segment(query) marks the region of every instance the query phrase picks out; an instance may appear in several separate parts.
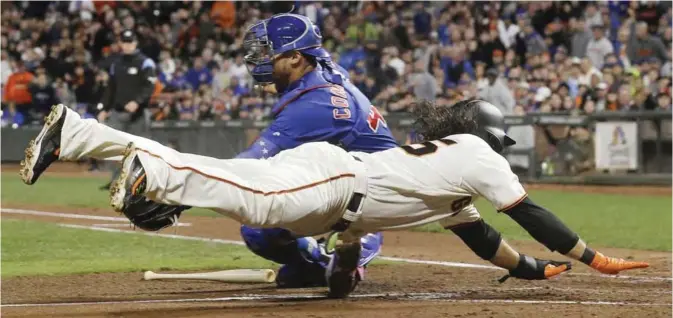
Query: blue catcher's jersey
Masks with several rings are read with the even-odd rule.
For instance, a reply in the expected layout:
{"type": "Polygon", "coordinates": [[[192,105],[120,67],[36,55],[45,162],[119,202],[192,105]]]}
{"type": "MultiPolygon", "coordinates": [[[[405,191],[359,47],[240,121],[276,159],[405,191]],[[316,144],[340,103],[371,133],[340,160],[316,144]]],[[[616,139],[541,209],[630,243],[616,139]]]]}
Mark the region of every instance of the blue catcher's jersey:
{"type": "Polygon", "coordinates": [[[315,70],[307,74],[289,87],[272,109],[274,120],[261,134],[252,146],[238,156],[238,158],[268,158],[283,150],[290,149],[308,142],[325,141],[341,146],[349,151],[374,152],[398,146],[384,119],[378,111],[370,102],[350,81],[343,80],[340,74],[336,80],[334,73],[324,71],[320,65],[315,70]]]}

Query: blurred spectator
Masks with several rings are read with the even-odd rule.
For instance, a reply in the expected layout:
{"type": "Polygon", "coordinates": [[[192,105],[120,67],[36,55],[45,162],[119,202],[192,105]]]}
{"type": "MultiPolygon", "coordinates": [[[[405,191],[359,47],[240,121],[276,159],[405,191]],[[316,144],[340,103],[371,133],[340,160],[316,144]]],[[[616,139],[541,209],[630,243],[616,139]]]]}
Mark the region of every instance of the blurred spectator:
{"type": "Polygon", "coordinates": [[[160,54],[159,59],[159,67],[161,71],[159,75],[159,79],[164,83],[167,83],[171,81],[176,70],[176,64],[169,51],[164,49],[160,54]]]}
{"type": "Polygon", "coordinates": [[[663,111],[670,111],[673,105],[672,104],[672,100],[670,95],[665,93],[660,93],[657,97],[657,106],[658,106],[656,110],[663,111]]]}
{"type": "Polygon", "coordinates": [[[250,78],[246,65],[244,64],[243,55],[238,53],[235,58],[234,64],[231,66],[230,73],[232,77],[236,77],[245,85],[250,84],[249,78],[250,78]]]}
{"type": "Polygon", "coordinates": [[[426,67],[423,63],[423,61],[417,61],[415,65],[415,73],[411,80],[411,84],[413,88],[414,96],[418,99],[422,99],[427,100],[434,101],[437,94],[437,84],[434,76],[428,72],[426,67]]]}
{"type": "MultiPolygon", "coordinates": [[[[670,5],[663,2],[631,3],[613,2],[513,2],[503,3],[439,2],[298,2],[296,10],[307,14],[322,29],[324,46],[332,53],[332,59],[353,74],[352,81],[385,112],[406,112],[416,98],[435,98],[437,103],[448,104],[467,97],[498,92],[495,96],[509,96],[526,111],[595,112],[628,109],[658,109],[670,94],[672,27],[670,5]],[[485,73],[491,67],[499,74],[495,83],[485,73]]],[[[258,97],[241,52],[244,30],[252,23],[289,9],[286,4],[234,2],[123,2],[86,0],[69,2],[31,2],[24,6],[17,2],[3,2],[0,69],[2,83],[3,123],[21,122],[21,111],[33,109],[27,85],[44,69],[58,100],[94,115],[102,93],[109,84],[106,72],[121,53],[118,39],[125,28],[133,28],[138,37],[138,49],[157,61],[159,85],[155,85],[150,107],[153,119],[224,120],[265,116],[276,97],[266,92],[258,97]],[[23,74],[26,80],[16,84],[16,72],[23,74]],[[12,103],[17,96],[21,104],[12,103]]],[[[507,97],[501,106],[511,111],[514,104],[507,97]]]]}
{"type": "Polygon", "coordinates": [[[515,105],[515,101],[510,91],[504,82],[499,77],[498,70],[491,68],[486,71],[486,76],[488,80],[488,85],[480,90],[478,93],[478,97],[495,105],[505,114],[511,114],[515,105]]]}
{"type": "Polygon", "coordinates": [[[639,62],[650,57],[655,57],[662,61],[671,59],[670,50],[666,48],[660,39],[648,33],[648,26],[646,22],[638,22],[635,27],[635,32],[631,36],[626,49],[627,54],[631,62],[639,62]]]}
{"type": "Polygon", "coordinates": [[[536,55],[541,54],[547,51],[547,45],[542,37],[533,27],[530,22],[531,21],[526,21],[524,25],[523,32],[524,41],[526,46],[526,53],[529,54],[536,55]]]}
{"type": "Polygon", "coordinates": [[[203,84],[210,85],[212,81],[212,75],[209,69],[206,68],[201,57],[196,57],[194,60],[193,65],[188,71],[185,76],[187,82],[191,85],[192,89],[197,89],[203,84]]]}
{"type": "Polygon", "coordinates": [[[594,68],[601,69],[603,66],[605,57],[610,53],[614,52],[613,46],[607,38],[605,38],[604,34],[603,25],[592,25],[593,38],[589,42],[587,46],[587,56],[594,68]]]}
{"type": "Polygon", "coordinates": [[[585,17],[586,24],[590,26],[598,26],[598,25],[602,26],[604,23],[602,16],[595,3],[591,2],[587,2],[585,9],[584,17],[585,17]]]}
{"type": "Polygon", "coordinates": [[[521,30],[516,24],[512,23],[512,16],[505,16],[499,20],[497,25],[499,40],[503,44],[505,48],[509,49],[513,45],[514,45],[516,41],[516,37],[521,30]]]}
{"type": "Polygon", "coordinates": [[[50,110],[51,106],[58,104],[55,91],[48,80],[46,74],[42,73],[37,76],[29,86],[29,90],[32,100],[32,105],[27,112],[29,121],[40,121],[50,110]]]}
{"type": "Polygon", "coordinates": [[[31,107],[32,97],[29,90],[29,84],[34,80],[34,75],[26,69],[24,64],[20,61],[17,61],[14,72],[8,77],[3,95],[4,101],[26,116],[28,111],[31,107]]]}
{"type": "Polygon", "coordinates": [[[591,40],[592,35],[588,28],[586,27],[584,18],[571,18],[569,24],[572,33],[571,42],[571,56],[583,58],[586,54],[588,44],[591,40]]]}
{"type": "Polygon", "coordinates": [[[0,54],[0,84],[4,89],[4,87],[13,71],[10,62],[8,54],[6,50],[3,50],[0,54]]]}
{"type": "MultiPolygon", "coordinates": [[[[507,135],[516,140],[516,144],[508,148],[508,151],[527,151],[533,149],[535,146],[535,132],[532,125],[519,125],[510,127],[507,131],[507,135]]],[[[524,154],[507,154],[507,158],[514,172],[520,174],[527,172],[531,164],[529,156],[524,154]]],[[[513,108],[513,115],[522,116],[526,113],[524,107],[518,105],[513,108]]]]}

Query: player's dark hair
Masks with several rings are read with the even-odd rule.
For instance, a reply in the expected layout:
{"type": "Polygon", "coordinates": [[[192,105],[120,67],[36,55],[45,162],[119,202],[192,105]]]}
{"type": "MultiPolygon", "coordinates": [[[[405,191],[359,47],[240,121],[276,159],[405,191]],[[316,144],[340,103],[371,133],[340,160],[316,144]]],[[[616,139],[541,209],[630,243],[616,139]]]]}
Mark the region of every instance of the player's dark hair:
{"type": "Polygon", "coordinates": [[[413,126],[415,131],[419,134],[422,140],[433,140],[440,139],[449,135],[458,134],[476,134],[478,126],[476,120],[478,109],[478,103],[471,103],[476,99],[468,99],[449,106],[443,105],[439,105],[427,100],[423,100],[414,104],[412,113],[416,119],[413,126]]]}

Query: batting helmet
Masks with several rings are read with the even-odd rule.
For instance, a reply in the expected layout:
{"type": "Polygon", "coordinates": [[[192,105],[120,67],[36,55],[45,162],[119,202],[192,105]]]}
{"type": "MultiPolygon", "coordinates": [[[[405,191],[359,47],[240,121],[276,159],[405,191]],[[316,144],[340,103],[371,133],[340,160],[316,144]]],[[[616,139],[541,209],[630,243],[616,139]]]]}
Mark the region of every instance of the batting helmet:
{"type": "Polygon", "coordinates": [[[298,51],[305,55],[321,58],[330,58],[329,53],[322,48],[322,36],[319,28],[306,17],[301,15],[286,13],[272,16],[255,24],[248,28],[244,42],[244,47],[246,51],[245,60],[250,73],[256,81],[262,84],[272,83],[273,61],[276,56],[289,51],[298,51]]]}
{"type": "Polygon", "coordinates": [[[507,147],[515,144],[516,142],[505,133],[504,128],[505,128],[504,117],[502,113],[497,107],[492,104],[482,100],[475,100],[470,103],[476,104],[477,110],[476,116],[477,126],[477,135],[486,141],[490,145],[492,149],[499,153],[503,151],[507,147]]]}

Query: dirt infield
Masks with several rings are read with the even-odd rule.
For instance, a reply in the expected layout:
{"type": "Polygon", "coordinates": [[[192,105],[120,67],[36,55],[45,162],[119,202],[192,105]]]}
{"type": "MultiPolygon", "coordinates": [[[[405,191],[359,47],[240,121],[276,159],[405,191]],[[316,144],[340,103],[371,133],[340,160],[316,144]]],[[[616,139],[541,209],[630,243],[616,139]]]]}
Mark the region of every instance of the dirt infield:
{"type": "MultiPolygon", "coordinates": [[[[344,300],[328,300],[324,298],[324,289],[277,290],[273,285],[245,285],[210,282],[191,282],[141,281],[142,273],[107,273],[53,277],[19,277],[2,279],[2,317],[387,317],[671,317],[671,253],[607,248],[599,249],[614,256],[649,261],[652,267],[617,277],[600,276],[582,264],[576,264],[571,272],[549,281],[524,281],[512,279],[502,284],[496,282],[505,272],[488,268],[456,267],[456,263],[490,265],[477,257],[454,236],[445,234],[412,232],[387,232],[382,255],[407,261],[370,266],[364,281],[351,298],[344,300]]],[[[52,206],[3,204],[3,218],[15,218],[91,227],[100,220],[73,218],[71,214],[87,216],[118,216],[110,210],[52,206]],[[21,212],[7,213],[7,209],[59,212],[64,214],[26,214],[21,212]]],[[[225,218],[212,218],[186,215],[180,220],[192,226],[178,228],[177,235],[239,241],[238,224],[225,218]]],[[[607,187],[575,188],[562,187],[569,191],[670,195],[670,188],[612,188],[607,187]]],[[[541,257],[562,258],[547,251],[539,244],[532,242],[511,242],[521,252],[541,257]]],[[[86,171],[86,165],[65,165],[54,174],[81,175],[86,171]]],[[[3,165],[2,171],[11,171],[16,168],[3,165]]],[[[122,227],[113,227],[117,231],[129,231],[122,227]]],[[[175,234],[172,229],[165,234],[175,234]]]]}
{"type": "MultiPolygon", "coordinates": [[[[142,273],[73,275],[58,277],[21,277],[2,279],[2,315],[8,317],[92,317],[96,316],[129,317],[341,317],[356,315],[374,317],[540,317],[543,313],[552,317],[562,312],[565,317],[671,317],[671,279],[670,253],[607,248],[602,250],[616,256],[646,260],[653,264],[649,269],[630,273],[636,275],[618,278],[598,276],[582,264],[577,264],[571,273],[547,282],[531,282],[512,279],[501,285],[495,281],[504,273],[500,270],[402,263],[372,266],[352,299],[338,301],[323,299],[324,289],[277,290],[273,285],[242,285],[211,282],[183,282],[141,281],[142,273]]],[[[385,235],[384,256],[420,260],[445,261],[486,265],[452,235],[414,232],[390,232],[385,235]]],[[[181,221],[193,224],[178,229],[178,235],[238,240],[238,224],[224,218],[216,219],[186,215],[181,221]]],[[[74,218],[63,215],[34,215],[2,213],[6,217],[89,226],[100,221],[74,218]]],[[[94,216],[115,216],[111,211],[35,206],[7,206],[2,209],[18,208],[94,216]]],[[[513,242],[523,252],[543,257],[553,256],[537,244],[530,242],[513,242]]]]}

